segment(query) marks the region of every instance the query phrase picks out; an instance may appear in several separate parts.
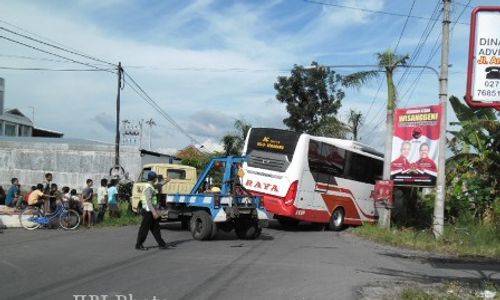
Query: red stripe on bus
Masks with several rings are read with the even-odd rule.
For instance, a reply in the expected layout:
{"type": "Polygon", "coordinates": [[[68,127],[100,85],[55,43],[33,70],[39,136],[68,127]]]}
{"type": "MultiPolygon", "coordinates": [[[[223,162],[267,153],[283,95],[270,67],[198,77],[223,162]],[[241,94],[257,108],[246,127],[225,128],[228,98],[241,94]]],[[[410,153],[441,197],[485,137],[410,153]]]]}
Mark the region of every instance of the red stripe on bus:
{"type": "MultiPolygon", "coordinates": [[[[361,219],[358,213],[358,210],[352,198],[347,197],[330,195],[326,194],[321,194],[322,197],[328,209],[329,214],[331,215],[335,209],[339,207],[343,207],[345,214],[345,218],[361,220],[361,219]]],[[[348,220],[345,220],[347,225],[351,223],[347,223],[348,220]]]]}

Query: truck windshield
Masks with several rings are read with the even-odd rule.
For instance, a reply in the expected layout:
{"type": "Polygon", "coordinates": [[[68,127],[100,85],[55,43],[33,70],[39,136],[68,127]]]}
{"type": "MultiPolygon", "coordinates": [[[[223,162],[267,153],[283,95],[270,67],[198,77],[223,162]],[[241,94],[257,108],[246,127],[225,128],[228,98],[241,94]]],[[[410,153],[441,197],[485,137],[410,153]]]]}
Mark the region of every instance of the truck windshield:
{"type": "Polygon", "coordinates": [[[141,173],[138,180],[140,182],[147,182],[147,176],[148,174],[151,170],[151,168],[144,168],[141,173]]]}

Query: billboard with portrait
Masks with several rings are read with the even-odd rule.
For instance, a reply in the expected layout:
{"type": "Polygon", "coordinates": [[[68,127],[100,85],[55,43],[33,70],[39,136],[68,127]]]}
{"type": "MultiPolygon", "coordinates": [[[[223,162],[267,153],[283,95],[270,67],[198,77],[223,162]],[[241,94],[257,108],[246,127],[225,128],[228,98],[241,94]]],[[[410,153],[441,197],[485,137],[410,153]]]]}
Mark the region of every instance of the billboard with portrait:
{"type": "Polygon", "coordinates": [[[391,178],[396,185],[433,187],[436,183],[437,173],[438,146],[440,134],[441,105],[419,107],[400,109],[395,110],[395,122],[392,147],[391,170],[391,178]]]}

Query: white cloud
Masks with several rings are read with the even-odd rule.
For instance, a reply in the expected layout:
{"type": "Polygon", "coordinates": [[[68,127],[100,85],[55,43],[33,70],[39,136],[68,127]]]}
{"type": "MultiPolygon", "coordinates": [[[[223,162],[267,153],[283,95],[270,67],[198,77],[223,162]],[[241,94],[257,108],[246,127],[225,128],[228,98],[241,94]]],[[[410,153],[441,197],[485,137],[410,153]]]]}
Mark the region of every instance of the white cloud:
{"type": "MultiPolygon", "coordinates": [[[[199,140],[212,139],[216,144],[226,132],[231,131],[235,119],[244,118],[255,126],[283,127],[282,121],[286,116],[285,106],[274,100],[273,84],[277,76],[284,74],[278,70],[291,69],[293,64],[309,64],[314,58],[325,64],[375,63],[374,53],[394,45],[405,18],[386,16],[366,12],[285,0],[223,2],[210,0],[146,3],[139,1],[119,2],[115,0],[96,1],[81,0],[68,2],[9,1],[0,3],[2,19],[91,55],[115,63],[122,60],[128,73],[132,75],[168,114],[199,140]]],[[[29,106],[35,107],[35,119],[38,126],[64,132],[67,137],[79,137],[112,141],[115,134],[109,129],[114,122],[116,90],[116,74],[94,72],[80,73],[2,71],[0,76],[6,79],[6,105],[30,112],[29,106]]],[[[134,93],[128,85],[122,92],[122,119],[136,120],[154,118],[159,125],[152,130],[159,148],[182,148],[191,142],[134,93]]],[[[1,57],[2,53],[58,59],[0,39],[0,64],[4,66],[66,68],[80,67],[74,64],[1,57]]],[[[366,113],[378,85],[372,83],[358,91],[348,91],[341,114],[352,107],[366,113]]],[[[467,26],[457,25],[452,44],[453,70],[462,70],[466,59],[467,26]]],[[[436,79],[425,74],[409,104],[414,105],[425,100],[427,105],[437,102],[436,79]]],[[[375,10],[385,10],[406,13],[407,7],[397,3],[380,0],[346,0],[335,3],[375,10]]],[[[412,19],[400,44],[401,53],[410,53],[416,45],[426,21],[412,19]]],[[[450,74],[450,92],[460,97],[464,89],[464,74],[450,74]]],[[[415,15],[428,15],[434,6],[417,4],[415,15]]],[[[386,98],[384,84],[377,102],[386,98]]],[[[376,103],[372,109],[373,114],[382,103],[376,103]]]]}

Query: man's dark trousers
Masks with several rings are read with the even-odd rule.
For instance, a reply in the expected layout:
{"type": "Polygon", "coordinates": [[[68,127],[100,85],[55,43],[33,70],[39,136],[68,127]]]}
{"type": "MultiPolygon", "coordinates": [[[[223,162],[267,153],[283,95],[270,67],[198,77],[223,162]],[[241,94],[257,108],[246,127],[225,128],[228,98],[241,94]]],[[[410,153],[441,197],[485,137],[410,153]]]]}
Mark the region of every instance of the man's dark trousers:
{"type": "Polygon", "coordinates": [[[147,211],[143,210],[142,215],[143,218],[141,224],[138,234],[136,246],[142,246],[146,239],[149,231],[150,230],[159,246],[162,247],[166,245],[165,241],[162,239],[160,231],[160,218],[154,220],[152,212],[147,211]]]}

